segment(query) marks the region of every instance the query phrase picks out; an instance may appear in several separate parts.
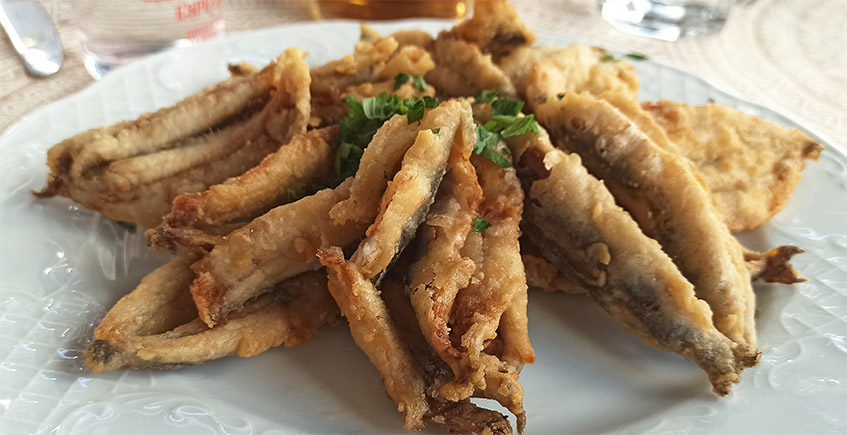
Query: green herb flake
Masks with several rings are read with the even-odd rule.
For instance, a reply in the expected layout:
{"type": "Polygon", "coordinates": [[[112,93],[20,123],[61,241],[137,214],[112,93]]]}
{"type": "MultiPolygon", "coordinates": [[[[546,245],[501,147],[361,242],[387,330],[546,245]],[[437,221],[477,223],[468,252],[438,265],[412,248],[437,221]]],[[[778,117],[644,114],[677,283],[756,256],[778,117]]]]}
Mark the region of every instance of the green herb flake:
{"type": "Polygon", "coordinates": [[[482,153],[483,149],[496,147],[500,140],[499,135],[495,133],[490,131],[486,128],[481,126],[477,126],[475,130],[477,139],[476,143],[474,146],[474,152],[479,155],[482,153]]]}
{"type": "Polygon", "coordinates": [[[638,53],[629,53],[625,55],[627,58],[632,59],[638,61],[644,61],[650,59],[646,55],[638,53]]]}
{"type": "Polygon", "coordinates": [[[438,101],[435,97],[424,96],[423,98],[424,106],[427,108],[434,108],[438,106],[438,101]]]}
{"type": "Polygon", "coordinates": [[[360,159],[363,154],[363,148],[350,143],[345,142],[340,145],[336,154],[335,165],[336,173],[343,177],[345,177],[353,174],[357,171],[360,159]]]}
{"type": "Polygon", "coordinates": [[[565,93],[561,93],[557,94],[557,100],[561,100],[565,97],[565,93]]]}
{"type": "Polygon", "coordinates": [[[477,126],[475,130],[477,138],[476,144],[474,146],[474,153],[490,160],[499,166],[506,168],[511,166],[508,160],[501,154],[496,149],[501,139],[500,135],[497,134],[488,130],[483,126],[477,126]]]}
{"type": "Polygon", "coordinates": [[[420,121],[423,117],[425,113],[425,104],[423,100],[417,99],[409,100],[408,107],[407,116],[408,124],[411,124],[415,122],[420,121]]]}
{"type": "Polygon", "coordinates": [[[440,130],[440,128],[433,128],[435,129],[431,129],[432,133],[437,134],[439,134],[440,130]]]}
{"type": "Polygon", "coordinates": [[[424,79],[421,75],[415,75],[413,76],[412,77],[412,82],[414,87],[423,92],[427,90],[427,85],[424,79]]]}
{"type": "Polygon", "coordinates": [[[618,60],[614,55],[610,53],[606,53],[601,59],[603,61],[614,61],[618,60]]]}
{"type": "Polygon", "coordinates": [[[395,78],[394,91],[398,90],[403,85],[408,82],[411,77],[409,74],[403,73],[399,73],[395,78]]]}
{"type": "Polygon", "coordinates": [[[529,132],[535,133],[539,132],[537,123],[533,114],[530,115],[522,117],[517,117],[515,121],[505,128],[500,133],[501,137],[506,138],[525,134],[529,132]]]}
{"type": "Polygon", "coordinates": [[[483,90],[477,93],[475,97],[475,104],[481,104],[493,102],[498,96],[498,91],[491,89],[483,90]]]}
{"type": "Polygon", "coordinates": [[[491,110],[492,116],[515,116],[520,112],[523,107],[524,103],[520,101],[512,100],[503,98],[499,98],[493,102],[492,101],[491,110]]]}
{"type": "Polygon", "coordinates": [[[485,230],[491,226],[491,225],[485,218],[481,217],[478,217],[473,220],[472,229],[472,231],[477,232],[481,232],[485,230]]]}

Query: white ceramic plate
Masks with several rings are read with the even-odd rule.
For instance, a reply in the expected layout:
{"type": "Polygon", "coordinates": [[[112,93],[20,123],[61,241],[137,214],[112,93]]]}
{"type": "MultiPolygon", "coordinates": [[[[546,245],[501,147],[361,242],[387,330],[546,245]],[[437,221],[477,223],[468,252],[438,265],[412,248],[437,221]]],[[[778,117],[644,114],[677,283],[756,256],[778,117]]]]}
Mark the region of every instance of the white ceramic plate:
{"type": "MultiPolygon", "coordinates": [[[[141,230],[131,232],[65,199],[37,200],[28,192],[45,186],[45,151],[53,144],[82,130],[131,118],[174,102],[226,77],[226,63],[245,60],[263,64],[291,45],[307,50],[313,66],[351,52],[359,27],[347,21],[296,25],[235,35],[186,49],[164,53],[119,70],[84,91],[35,112],[7,131],[0,144],[0,433],[38,432],[65,433],[361,433],[402,431],[401,417],[385,394],[377,373],[350,338],[343,321],[296,349],[276,349],[251,359],[230,358],[172,372],[118,372],[92,376],[80,357],[94,327],[112,304],[167,258],[148,249],[141,230]]],[[[531,335],[538,359],[522,373],[530,433],[667,431],[758,433],[845,432],[847,422],[847,158],[828,145],[820,162],[811,164],[788,206],[763,228],[740,236],[749,248],[762,249],[792,243],[808,250],[793,262],[810,282],[791,286],[757,284],[761,364],[744,372],[742,381],[729,398],[715,398],[703,372],[678,356],[648,349],[592,303],[581,298],[532,293],[529,308],[531,335]]],[[[665,98],[700,104],[712,99],[789,127],[796,125],[780,115],[724,94],[697,78],[651,62],[637,62],[643,100],[665,98]]],[[[441,21],[413,21],[376,26],[383,32],[412,27],[434,32],[447,25],[441,21]]],[[[570,41],[542,37],[542,43],[564,46],[570,41]]]]}

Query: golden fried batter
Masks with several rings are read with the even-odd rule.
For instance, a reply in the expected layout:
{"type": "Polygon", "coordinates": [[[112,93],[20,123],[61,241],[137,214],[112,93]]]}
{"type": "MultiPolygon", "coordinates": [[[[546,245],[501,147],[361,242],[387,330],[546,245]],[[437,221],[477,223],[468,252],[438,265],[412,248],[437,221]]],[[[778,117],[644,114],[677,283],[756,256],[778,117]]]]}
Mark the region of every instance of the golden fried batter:
{"type": "Polygon", "coordinates": [[[313,108],[312,113],[312,125],[332,125],[337,123],[347,114],[347,105],[343,101],[346,96],[354,96],[358,99],[378,95],[384,91],[405,98],[435,95],[435,89],[429,87],[424,91],[415,88],[410,81],[396,90],[394,88],[396,76],[401,73],[424,76],[435,67],[433,60],[427,50],[408,41],[409,35],[401,34],[404,46],[391,36],[383,38],[374,30],[363,25],[361,40],[356,44],[354,54],[312,69],[311,74],[312,79],[311,90],[313,108]]]}
{"type": "Polygon", "coordinates": [[[374,285],[361,274],[357,266],[353,261],[347,262],[339,247],[319,251],[320,260],[329,270],[329,290],[350,325],[351,334],[357,344],[365,353],[380,373],[388,395],[398,404],[398,410],[404,415],[406,429],[424,429],[424,417],[429,410],[425,394],[423,377],[406,345],[400,340],[400,335],[374,285]]]}
{"type": "Polygon", "coordinates": [[[532,64],[524,79],[525,98],[529,106],[534,109],[540,104],[562,98],[567,93],[587,93],[598,95],[604,92],[619,92],[630,96],[633,100],[637,98],[638,86],[638,79],[634,72],[634,67],[624,61],[609,59],[607,51],[601,48],[582,45],[573,45],[548,55],[532,64]]]}
{"type": "Polygon", "coordinates": [[[471,134],[472,117],[469,103],[457,100],[442,103],[437,109],[429,111],[421,122],[420,130],[414,143],[408,150],[403,158],[401,169],[396,174],[383,195],[377,218],[367,231],[367,238],[362,242],[353,258],[366,278],[370,279],[387,268],[388,264],[414,235],[418,225],[425,217],[444,174],[448,158],[455,142],[465,143],[466,148],[472,147],[464,138],[471,134]],[[433,133],[438,127],[439,133],[433,133]]]}
{"type": "Polygon", "coordinates": [[[232,314],[230,323],[211,329],[198,318],[188,290],[194,275],[189,266],[196,256],[190,254],[183,254],[145,277],[137,288],[118,302],[109,312],[94,333],[95,340],[85,352],[86,363],[95,373],[126,368],[136,369],[173,368],[188,364],[200,364],[206,361],[232,355],[247,357],[257,355],[272,347],[283,345],[290,347],[296,346],[316,334],[320,327],[338,319],[338,310],[326,289],[326,275],[322,272],[309,272],[276,285],[273,291],[247,303],[241,310],[232,314]]]}
{"type": "Polygon", "coordinates": [[[680,154],[692,161],[715,199],[715,205],[722,213],[728,227],[734,232],[752,229],[762,225],[785,206],[802,175],[806,160],[817,160],[823,147],[796,129],[786,129],[764,120],[718,104],[695,106],[665,100],[652,103],[644,103],[643,107],[661,127],[676,146],[680,154]]]}
{"type": "Polygon", "coordinates": [[[426,75],[426,81],[433,84],[438,90],[439,95],[448,96],[471,96],[482,90],[491,89],[497,90],[500,95],[509,96],[515,95],[514,87],[507,76],[493,61],[490,54],[485,54],[474,44],[457,38],[449,32],[441,32],[435,42],[432,51],[432,55],[435,62],[435,68],[426,75]]]}
{"type": "Polygon", "coordinates": [[[735,349],[740,366],[749,367],[758,363],[754,315],[755,299],[749,274],[744,263],[742,248],[729,232],[690,163],[659,147],[620,112],[606,102],[587,95],[568,93],[563,99],[542,104],[536,111],[539,121],[547,127],[557,146],[580,154],[584,165],[596,176],[602,179],[619,204],[629,212],[647,235],[656,239],[683,273],[694,285],[697,296],[709,303],[714,315],[714,326],[738,345],[735,349]]]}
{"type": "Polygon", "coordinates": [[[71,198],[88,208],[98,211],[111,218],[150,227],[156,226],[170,209],[173,198],[182,193],[200,191],[252,167],[294,135],[305,131],[309,116],[309,74],[301,50],[293,48],[285,51],[278,60],[259,72],[232,78],[186,99],[172,107],[144,115],[138,119],[84,132],[57,144],[48,151],[48,164],[51,169],[47,187],[38,195],[43,196],[61,195],[71,198]]]}
{"type": "Polygon", "coordinates": [[[451,33],[458,38],[478,46],[483,53],[490,54],[496,62],[516,49],[533,43],[536,39],[534,33],[522,23],[517,13],[511,4],[505,0],[487,0],[475,2],[473,15],[471,19],[461,22],[452,29],[451,33]]]}
{"type": "Polygon", "coordinates": [[[313,189],[312,185],[319,185],[334,177],[333,163],[336,149],[329,144],[330,138],[339,131],[334,126],[297,135],[287,144],[268,156],[257,166],[237,177],[231,178],[200,193],[183,194],[174,199],[171,212],[165,216],[161,225],[147,233],[152,248],[163,250],[173,250],[176,243],[186,246],[200,246],[208,249],[222,241],[223,236],[240,227],[239,222],[248,222],[275,207],[300,198],[304,190],[313,189]]]}
{"type": "Polygon", "coordinates": [[[739,379],[732,342],[715,328],[709,306],[695,296],[694,289],[664,252],[656,241],[645,236],[631,216],[615,204],[615,200],[603,184],[588,173],[577,155],[555,150],[539,155],[532,151],[525,152],[522,158],[540,158],[543,163],[521,165],[528,168],[543,168],[543,172],[521,175],[533,179],[524,216],[525,234],[544,256],[571,279],[586,289],[589,295],[631,332],[653,347],[677,353],[697,364],[707,373],[716,393],[725,396],[739,379]]]}

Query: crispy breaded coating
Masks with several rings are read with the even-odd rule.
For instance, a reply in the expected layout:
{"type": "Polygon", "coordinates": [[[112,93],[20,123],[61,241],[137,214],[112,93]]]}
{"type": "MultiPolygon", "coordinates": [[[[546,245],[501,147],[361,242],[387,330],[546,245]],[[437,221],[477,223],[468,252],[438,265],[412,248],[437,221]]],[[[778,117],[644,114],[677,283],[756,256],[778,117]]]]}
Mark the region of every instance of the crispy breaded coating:
{"type": "Polygon", "coordinates": [[[406,429],[424,429],[424,417],[429,410],[425,394],[423,377],[412,355],[401,339],[398,331],[386,307],[373,283],[362,275],[354,261],[345,261],[344,255],[338,247],[319,251],[320,260],[329,270],[329,290],[350,325],[351,334],[357,344],[365,353],[380,373],[388,395],[398,404],[398,410],[404,415],[406,429]]]}
{"type": "Polygon", "coordinates": [[[320,267],[316,256],[317,250],[323,246],[346,246],[360,240],[368,224],[352,221],[342,225],[335,225],[327,217],[330,208],[349,194],[349,179],[334,189],[325,189],[311,196],[277,207],[230,234],[192,267],[197,276],[191,286],[191,291],[201,319],[209,326],[227,322],[230,312],[238,310],[248,300],[268,291],[274,283],[320,267]]]}
{"type": "Polygon", "coordinates": [[[151,246],[160,250],[173,250],[176,243],[185,246],[199,246],[208,249],[221,242],[226,234],[275,207],[298,199],[303,196],[303,191],[313,190],[315,185],[321,185],[335,176],[333,165],[336,148],[330,145],[330,138],[339,131],[337,127],[328,127],[295,136],[290,142],[263,159],[260,164],[237,177],[230,178],[223,183],[211,186],[204,192],[184,194],[174,199],[171,211],[164,218],[162,224],[147,233],[151,246]]]}
{"type": "Polygon", "coordinates": [[[232,320],[222,327],[210,328],[198,318],[188,290],[194,275],[189,266],[196,258],[191,254],[182,254],[144,278],[138,287],[118,302],[109,312],[95,331],[95,340],[85,352],[86,363],[95,373],[121,369],[163,369],[195,364],[231,355],[246,357],[257,355],[272,347],[283,345],[287,347],[297,346],[317,333],[320,327],[337,319],[339,312],[326,289],[326,275],[322,272],[310,272],[277,284],[271,292],[249,302],[240,310],[232,315],[232,320]]]}
{"type": "MultiPolygon", "coordinates": [[[[653,347],[677,353],[697,364],[707,373],[716,393],[725,396],[739,379],[732,342],[714,327],[710,306],[695,296],[694,288],[684,277],[656,241],[645,236],[631,216],[615,204],[615,200],[603,183],[589,174],[577,155],[555,150],[540,155],[527,150],[522,158],[541,158],[543,171],[522,176],[533,179],[524,215],[524,230],[526,235],[545,257],[570,278],[586,289],[591,297],[631,332],[653,347]]],[[[539,164],[526,164],[530,169],[539,164]]]]}
{"type": "Polygon", "coordinates": [[[507,0],[487,0],[475,2],[473,16],[469,19],[461,22],[452,29],[451,33],[460,39],[471,43],[479,47],[483,53],[490,54],[496,62],[516,49],[520,47],[531,45],[536,38],[533,32],[522,23],[514,7],[507,0]]]}
{"type": "Polygon", "coordinates": [[[498,60],[498,65],[510,80],[516,90],[518,96],[525,98],[526,92],[526,86],[525,79],[531,67],[537,62],[561,50],[561,48],[555,47],[529,45],[519,47],[514,50],[507,56],[498,60]]]}
{"type": "Polygon", "coordinates": [[[818,160],[823,147],[796,129],[785,129],[775,124],[728,107],[716,104],[696,106],[664,100],[652,103],[644,103],[643,108],[666,133],[681,155],[692,161],[715,199],[715,205],[723,215],[727,226],[734,232],[752,229],[763,224],[784,207],[801,178],[806,160],[818,160]]]}
{"type": "Polygon", "coordinates": [[[581,45],[573,45],[548,55],[532,64],[524,79],[525,97],[528,105],[533,109],[545,102],[560,99],[567,93],[587,93],[598,95],[604,92],[616,92],[628,95],[633,99],[637,99],[638,89],[638,79],[631,64],[618,60],[610,59],[606,50],[596,47],[581,45]]]}
{"type": "Polygon", "coordinates": [[[309,75],[301,50],[292,48],[285,51],[278,60],[259,72],[232,78],[186,99],[174,106],[143,116],[138,119],[84,132],[57,144],[48,151],[48,164],[51,170],[47,186],[38,196],[66,196],[113,219],[154,227],[170,209],[173,198],[182,193],[200,191],[252,167],[294,135],[305,131],[309,116],[309,75]]]}
{"type": "Polygon", "coordinates": [[[433,45],[432,54],[436,67],[425,76],[427,82],[433,84],[438,90],[438,94],[449,97],[458,96],[471,96],[483,90],[490,89],[497,90],[501,96],[515,96],[514,87],[507,76],[493,61],[490,54],[484,54],[477,45],[457,38],[448,32],[441,32],[433,45]]]}
{"type": "Polygon", "coordinates": [[[561,100],[549,102],[538,107],[536,111],[539,120],[548,130],[556,146],[579,154],[590,172],[603,180],[619,204],[629,212],[647,235],[656,239],[694,286],[697,296],[707,302],[713,311],[715,327],[735,343],[738,362],[741,367],[754,366],[758,361],[754,315],[755,299],[749,274],[744,263],[742,248],[729,232],[690,163],[659,147],[619,111],[606,102],[587,95],[568,93],[561,100]]]}
{"type": "Polygon", "coordinates": [[[491,225],[481,232],[481,255],[473,255],[480,280],[470,280],[469,285],[459,291],[451,311],[452,336],[456,337],[463,352],[464,372],[455,372],[456,380],[441,389],[448,400],[461,400],[469,387],[478,389],[480,395],[497,400],[518,417],[518,431],[522,433],[525,422],[525,413],[523,409],[523,388],[518,382],[518,374],[524,363],[534,362],[534,352],[529,344],[526,313],[526,298],[527,286],[519,249],[520,223],[523,206],[523,192],[513,169],[505,169],[482,157],[474,156],[472,161],[478,175],[484,198],[479,208],[480,216],[491,225]],[[507,354],[517,357],[508,361],[501,360],[497,355],[488,354],[487,345],[498,336],[502,332],[507,354]],[[507,317],[510,322],[502,323],[502,318],[510,308],[514,310],[507,317]]]}
{"type": "Polygon", "coordinates": [[[455,142],[465,143],[465,147],[471,147],[463,138],[471,134],[472,117],[469,103],[457,100],[451,100],[428,112],[423,119],[415,142],[404,155],[401,167],[392,180],[382,198],[377,218],[367,231],[367,237],[362,242],[353,258],[366,278],[373,278],[383,271],[415,234],[417,227],[425,217],[444,174],[448,158],[455,142]],[[440,129],[437,134],[432,131],[436,128],[440,129]]]}
{"type": "Polygon", "coordinates": [[[500,413],[477,407],[468,400],[457,402],[449,402],[440,398],[440,387],[452,377],[450,369],[433,350],[421,333],[416,316],[402,282],[397,279],[406,273],[405,269],[396,274],[396,266],[393,274],[398,276],[386,278],[381,285],[381,295],[398,330],[404,343],[406,343],[422,372],[426,387],[429,410],[426,416],[427,422],[433,422],[443,425],[451,432],[468,433],[512,434],[508,419],[500,413]]]}
{"type": "Polygon", "coordinates": [[[363,25],[361,40],[356,44],[354,53],[311,70],[312,81],[311,90],[313,108],[312,113],[312,125],[332,125],[337,123],[347,114],[347,105],[343,101],[346,96],[354,96],[358,99],[377,95],[384,92],[405,98],[435,95],[435,89],[428,87],[423,92],[408,83],[395,90],[395,77],[401,73],[423,76],[435,67],[432,58],[425,48],[412,44],[405,40],[403,46],[391,36],[383,38],[375,30],[363,25]]]}

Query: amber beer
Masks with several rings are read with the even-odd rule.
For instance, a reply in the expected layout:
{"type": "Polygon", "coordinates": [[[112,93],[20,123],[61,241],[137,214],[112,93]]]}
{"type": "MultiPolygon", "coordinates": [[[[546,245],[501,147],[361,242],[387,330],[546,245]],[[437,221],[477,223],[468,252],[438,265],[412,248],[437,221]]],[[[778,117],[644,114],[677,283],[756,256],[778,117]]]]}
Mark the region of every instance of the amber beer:
{"type": "Polygon", "coordinates": [[[387,20],[420,17],[447,18],[463,18],[472,6],[472,0],[313,0],[312,14],[315,19],[324,19],[343,18],[363,20],[387,20]]]}

